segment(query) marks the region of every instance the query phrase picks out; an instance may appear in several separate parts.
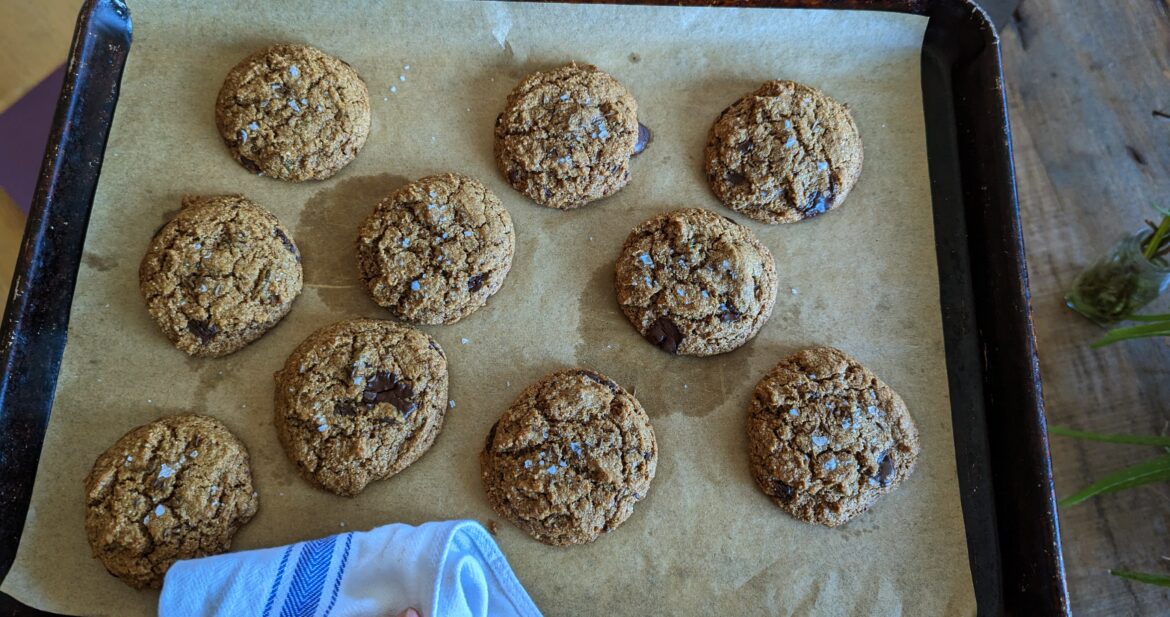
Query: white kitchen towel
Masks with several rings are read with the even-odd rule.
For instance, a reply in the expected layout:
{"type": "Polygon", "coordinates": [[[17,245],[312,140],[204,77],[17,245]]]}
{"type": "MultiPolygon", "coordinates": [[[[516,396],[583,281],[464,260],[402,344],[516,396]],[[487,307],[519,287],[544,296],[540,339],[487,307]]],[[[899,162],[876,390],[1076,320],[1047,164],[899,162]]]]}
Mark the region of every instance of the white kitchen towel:
{"type": "Polygon", "coordinates": [[[458,520],[419,525],[391,524],[365,532],[352,532],[283,547],[239,552],[177,562],[167,571],[159,604],[159,617],[233,616],[284,617],[391,617],[412,606],[425,617],[537,617],[541,614],[520,584],[497,545],[483,527],[474,521],[458,520]]]}

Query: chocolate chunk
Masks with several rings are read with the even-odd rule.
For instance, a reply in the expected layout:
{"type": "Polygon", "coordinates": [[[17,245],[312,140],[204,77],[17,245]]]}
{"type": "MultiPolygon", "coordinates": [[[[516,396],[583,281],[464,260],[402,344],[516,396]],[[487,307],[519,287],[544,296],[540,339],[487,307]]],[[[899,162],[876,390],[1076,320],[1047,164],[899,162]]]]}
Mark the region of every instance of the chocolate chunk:
{"type": "Polygon", "coordinates": [[[299,252],[291,240],[279,227],[274,227],[273,232],[275,236],[281,240],[287,250],[295,256],[297,262],[300,263],[301,259],[299,252]]]}
{"type": "Polygon", "coordinates": [[[746,154],[754,150],[754,143],[750,140],[746,140],[739,143],[737,147],[738,151],[742,154],[746,154]]]}
{"type": "Polygon", "coordinates": [[[482,274],[478,274],[469,278],[467,284],[469,292],[474,292],[478,291],[482,288],[485,276],[482,274]]]}
{"type": "Polygon", "coordinates": [[[638,137],[634,148],[633,155],[634,156],[640,155],[653,140],[653,135],[650,129],[641,123],[639,121],[638,126],[638,137]]]}
{"type": "Polygon", "coordinates": [[[888,487],[892,481],[895,469],[893,458],[888,451],[883,453],[879,463],[878,475],[877,478],[882,487],[888,487]]]}
{"type": "Polygon", "coordinates": [[[188,320],[187,327],[190,332],[198,338],[201,342],[206,344],[212,340],[219,331],[217,326],[208,320],[193,320],[188,320]]]}
{"type": "Polygon", "coordinates": [[[520,180],[521,176],[520,171],[513,169],[508,172],[507,176],[509,183],[514,186],[518,184],[520,180]]]}
{"type": "Polygon", "coordinates": [[[784,482],[777,480],[772,480],[771,493],[773,496],[785,502],[791,501],[794,495],[794,489],[784,482]]]}
{"type": "Polygon", "coordinates": [[[334,414],[341,416],[354,416],[358,414],[352,402],[347,400],[342,400],[335,403],[334,410],[334,414]]]}
{"type": "Polygon", "coordinates": [[[239,158],[239,161],[243,167],[251,173],[260,174],[263,172],[256,163],[252,160],[248,158],[241,155],[239,158]]]}
{"type": "Polygon", "coordinates": [[[742,313],[738,311],[733,307],[728,307],[718,315],[722,322],[727,323],[737,320],[742,317],[742,313]]]}
{"type": "Polygon", "coordinates": [[[738,226],[740,225],[738,222],[731,218],[725,215],[721,215],[722,217],[731,223],[738,226]]]}
{"type": "Polygon", "coordinates": [[[576,372],[585,378],[598,384],[603,385],[613,392],[615,393],[619,390],[617,384],[608,378],[604,378],[595,372],[586,370],[580,370],[576,372]]]}
{"type": "Polygon", "coordinates": [[[739,186],[744,184],[747,182],[747,178],[742,174],[738,172],[733,171],[729,172],[725,175],[727,182],[734,186],[739,186]]]}
{"type": "Polygon", "coordinates": [[[414,394],[410,385],[403,381],[399,381],[397,376],[387,371],[379,371],[374,376],[367,379],[365,388],[362,394],[362,401],[370,409],[377,403],[390,403],[406,416],[417,408],[417,404],[410,399],[414,394]]]}
{"type": "Polygon", "coordinates": [[[677,326],[669,319],[665,317],[660,317],[653,322],[645,336],[649,340],[654,344],[665,351],[672,354],[676,354],[683,336],[677,326]]]}
{"type": "Polygon", "coordinates": [[[816,190],[809,198],[808,202],[800,210],[802,214],[809,218],[817,216],[826,212],[830,204],[829,199],[831,195],[816,190]]]}

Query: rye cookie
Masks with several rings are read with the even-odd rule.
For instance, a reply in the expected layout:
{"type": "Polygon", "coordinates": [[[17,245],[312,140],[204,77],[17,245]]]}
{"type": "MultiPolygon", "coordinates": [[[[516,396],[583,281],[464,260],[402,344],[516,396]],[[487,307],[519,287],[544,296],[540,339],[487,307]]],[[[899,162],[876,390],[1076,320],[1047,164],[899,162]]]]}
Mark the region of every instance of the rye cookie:
{"type": "Polygon", "coordinates": [[[217,99],[215,113],[217,127],[232,156],[250,172],[288,181],[323,180],[332,176],[354,159],[366,141],[370,127],[370,103],[366,85],[350,65],[315,48],[304,45],[278,44],[259,50],[244,59],[228,72],[217,99]]]}
{"type": "Polygon", "coordinates": [[[615,193],[626,185],[630,178],[630,159],[644,149],[650,140],[650,131],[638,122],[636,101],[630,92],[612,76],[592,65],[572,63],[555,69],[533,73],[519,83],[507,98],[505,109],[497,118],[495,126],[495,156],[498,167],[511,186],[540,205],[560,209],[573,209],[615,193]]]}
{"type": "Polygon", "coordinates": [[[705,153],[705,169],[712,191],[727,207],[757,220],[768,223],[792,223],[820,215],[844,201],[860,175],[863,161],[861,140],[849,108],[816,89],[793,81],[768,81],[723,111],[710,130],[705,153]]]}
{"type": "Polygon", "coordinates": [[[275,426],[284,450],[304,478],[315,485],[342,496],[356,496],[371,482],[392,477],[419,458],[430,448],[441,429],[447,407],[448,374],[446,357],[438,344],[428,335],[409,327],[382,320],[359,319],[332,324],[313,333],[293,351],[281,371],[276,373],[275,426]]]}
{"type": "Polygon", "coordinates": [[[300,254],[288,231],[273,214],[240,195],[188,196],[182,199],[182,209],[155,234],[140,265],[139,274],[140,289],[150,313],[165,334],[177,348],[193,356],[217,357],[233,353],[260,337],[283,318],[302,289],[303,277],[300,254]]]}
{"type": "Polygon", "coordinates": [[[207,416],[181,415],[166,417],[131,430],[99,456],[85,482],[86,507],[85,528],[94,558],[99,559],[110,573],[137,589],[159,588],[168,569],[176,561],[227,552],[237,530],[251,519],[258,508],[258,498],[253,486],[248,452],[243,444],[219,421],[207,416]]]}
{"type": "Polygon", "coordinates": [[[845,523],[863,512],[909,477],[919,454],[918,431],[901,397],[854,359],[839,350],[826,347],[805,349],[782,360],[755,388],[749,411],[748,430],[751,471],[759,487],[775,504],[802,521],[834,527],[845,523]]]}
{"type": "Polygon", "coordinates": [[[632,324],[649,342],[672,354],[706,356],[728,352],[744,344],[755,336],[770,316],[776,299],[777,277],[773,256],[748,227],[704,209],[680,209],[660,214],[637,226],[626,239],[616,263],[615,287],[621,309],[632,324]]]}
{"type": "Polygon", "coordinates": [[[465,176],[445,174],[422,178],[406,185],[382,201],[360,227],[356,248],[360,275],[373,299],[403,321],[419,324],[451,324],[482,307],[501,286],[510,268],[514,250],[515,236],[511,217],[498,198],[479,181],[465,176]]]}
{"type": "Polygon", "coordinates": [[[591,370],[574,369],[557,371],[528,387],[492,427],[480,456],[482,480],[492,509],[540,542],[558,546],[588,543],[617,528],[632,514],[636,503],[645,497],[656,471],[657,445],[648,416],[638,401],[612,380],[591,370]]]}

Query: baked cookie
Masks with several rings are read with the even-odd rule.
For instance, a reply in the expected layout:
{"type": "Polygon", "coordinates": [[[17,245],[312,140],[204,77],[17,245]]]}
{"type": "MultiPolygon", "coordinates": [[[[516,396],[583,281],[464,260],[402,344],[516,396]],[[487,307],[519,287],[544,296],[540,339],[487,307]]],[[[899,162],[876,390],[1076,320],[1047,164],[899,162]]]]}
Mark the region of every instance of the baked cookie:
{"type": "Polygon", "coordinates": [[[343,496],[355,496],[372,481],[389,478],[407,467],[429,449],[441,429],[447,407],[448,371],[444,352],[431,337],[415,329],[382,320],[359,319],[332,324],[313,333],[293,351],[281,371],[276,373],[275,426],[284,449],[303,477],[315,485],[343,496]]]}
{"type": "Polygon", "coordinates": [[[710,185],[716,196],[729,208],[766,223],[790,223],[817,216],[842,203],[860,175],[863,156],[860,136],[848,108],[816,89],[790,81],[768,81],[724,110],[711,128],[705,152],[705,168],[710,185]]]}
{"type": "Polygon", "coordinates": [[[140,265],[140,289],[151,315],[177,348],[193,356],[216,357],[235,352],[261,336],[283,318],[302,289],[303,277],[300,254],[289,233],[274,215],[240,195],[185,196],[180,212],[156,233],[140,265]]]}
{"type": "Polygon", "coordinates": [[[771,314],[776,299],[777,279],[773,256],[749,229],[730,219],[702,209],[682,209],[661,214],[637,226],[629,235],[617,260],[615,283],[619,303],[623,312],[638,331],[653,344],[672,354],[706,356],[728,352],[742,345],[755,336],[771,314]]]}
{"type": "Polygon", "coordinates": [[[613,77],[594,66],[572,63],[556,69],[533,73],[518,84],[508,97],[504,112],[497,117],[495,128],[495,156],[498,167],[511,186],[542,206],[560,209],[573,209],[615,193],[628,183],[630,175],[630,158],[643,150],[651,139],[650,131],[637,121],[637,103],[628,90],[613,77]]]}
{"type": "Polygon", "coordinates": [[[419,324],[451,324],[478,309],[500,288],[510,268],[515,243],[512,219],[497,197],[477,180],[464,176],[446,174],[422,178],[401,188],[382,201],[361,226],[357,242],[358,263],[360,274],[374,300],[402,320],[419,324]]]}
{"type": "Polygon", "coordinates": [[[237,530],[251,519],[258,508],[258,498],[253,486],[248,453],[244,445],[219,421],[208,416],[181,415],[166,417],[131,430],[98,457],[85,483],[86,503],[85,529],[94,557],[100,560],[109,572],[135,588],[159,588],[169,567],[176,561],[227,552],[237,530]]]}
{"type": "Polygon", "coordinates": [[[782,360],[755,388],[749,411],[748,429],[751,469],[758,486],[779,506],[800,520],[835,527],[866,511],[881,496],[892,491],[912,473],[919,451],[918,431],[901,397],[857,361],[835,348],[818,347],[805,349],[782,360]]]}
{"type": "Polygon", "coordinates": [[[245,58],[229,72],[220,90],[216,105],[216,125],[233,158],[251,172],[287,181],[323,180],[332,176],[354,159],[364,144],[370,129],[370,105],[367,86],[351,66],[310,46],[280,44],[262,49],[245,58]]]}
{"type": "Polygon", "coordinates": [[[632,514],[635,504],[646,495],[656,471],[657,446],[649,418],[637,400],[610,379],[591,370],[572,369],[554,372],[527,388],[490,430],[481,457],[481,474],[488,500],[497,513],[543,543],[560,546],[592,542],[603,533],[614,530],[632,514]]]}

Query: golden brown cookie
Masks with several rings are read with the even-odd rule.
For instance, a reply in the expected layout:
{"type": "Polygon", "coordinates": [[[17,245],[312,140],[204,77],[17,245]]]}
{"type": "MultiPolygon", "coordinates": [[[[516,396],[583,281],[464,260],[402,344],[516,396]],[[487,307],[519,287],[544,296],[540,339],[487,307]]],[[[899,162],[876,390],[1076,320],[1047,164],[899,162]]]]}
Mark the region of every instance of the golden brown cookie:
{"type": "Polygon", "coordinates": [[[682,209],[661,214],[639,225],[629,235],[616,262],[615,288],[622,311],[638,331],[651,343],[672,354],[706,356],[728,352],[744,344],[756,335],[771,314],[776,299],[777,279],[773,256],[749,229],[730,219],[702,209],[682,209]]]}
{"type": "Polygon", "coordinates": [[[135,588],[160,588],[166,571],[175,561],[227,552],[236,531],[253,517],[259,505],[253,486],[248,453],[244,445],[219,421],[207,416],[181,415],[163,418],[131,430],[98,457],[85,483],[86,505],[85,528],[94,557],[100,560],[109,572],[135,588]]]}
{"type": "Polygon", "coordinates": [[[478,309],[500,288],[511,266],[515,240],[512,219],[497,197],[479,181],[465,176],[446,174],[422,178],[401,188],[382,201],[361,226],[357,243],[358,262],[360,274],[374,300],[402,320],[418,324],[451,324],[478,309]]]}
{"type": "Polygon", "coordinates": [[[497,165],[511,186],[539,204],[550,208],[573,209],[613,194],[626,185],[630,177],[630,158],[642,151],[650,140],[650,131],[638,123],[636,101],[627,89],[613,77],[594,66],[573,63],[556,69],[534,73],[520,82],[508,97],[504,112],[497,117],[495,128],[495,154],[497,165]]]}
{"type": "Polygon", "coordinates": [[[882,496],[892,491],[912,473],[919,453],[918,431],[901,398],[871,372],[840,350],[826,347],[808,348],[782,360],[755,388],[749,412],[748,429],[751,469],[758,486],[779,506],[800,520],[832,527],[842,525],[869,508],[882,496]]]}
{"type": "Polygon", "coordinates": [[[590,370],[572,369],[555,372],[527,388],[491,429],[480,457],[481,473],[489,503],[501,515],[542,543],[560,546],[592,542],[603,533],[613,531],[632,514],[635,504],[645,497],[656,471],[657,445],[649,418],[637,400],[609,378],[590,370]]]}
{"type": "Polygon", "coordinates": [[[372,481],[389,478],[407,467],[429,449],[441,429],[447,407],[448,372],[445,355],[437,343],[423,332],[388,321],[360,319],[334,323],[313,333],[293,351],[281,371],[276,373],[275,426],[284,449],[303,477],[320,487],[343,496],[355,496],[372,481]]]}
{"type": "Polygon", "coordinates": [[[705,152],[705,168],[711,188],[725,205],[754,219],[769,223],[790,223],[817,216],[842,203],[860,175],[863,160],[861,139],[848,108],[814,88],[790,81],[768,81],[724,110],[711,128],[705,152]]]}
{"type": "Polygon", "coordinates": [[[310,46],[281,44],[262,49],[245,58],[229,72],[220,90],[216,105],[216,125],[233,158],[251,172],[287,181],[322,180],[332,176],[354,159],[364,144],[370,129],[370,107],[367,86],[351,66],[310,46]]]}
{"type": "Polygon", "coordinates": [[[302,289],[303,276],[299,251],[285,228],[274,215],[240,195],[183,197],[181,211],[158,231],[152,240],[139,269],[140,289],[151,315],[178,349],[195,356],[217,357],[235,352],[261,336],[283,318],[302,289]]]}

